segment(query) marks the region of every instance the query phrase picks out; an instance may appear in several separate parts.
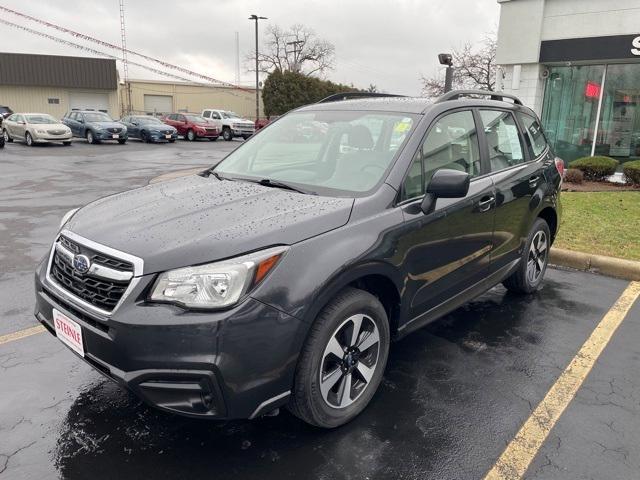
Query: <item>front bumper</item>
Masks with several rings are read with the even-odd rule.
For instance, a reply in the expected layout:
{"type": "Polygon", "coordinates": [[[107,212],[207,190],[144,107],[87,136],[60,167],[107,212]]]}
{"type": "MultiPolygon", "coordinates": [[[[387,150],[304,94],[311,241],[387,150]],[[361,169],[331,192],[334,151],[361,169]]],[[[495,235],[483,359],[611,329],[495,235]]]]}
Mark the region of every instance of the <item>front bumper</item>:
{"type": "Polygon", "coordinates": [[[117,133],[101,131],[94,131],[94,137],[98,140],[102,141],[111,140],[117,141],[122,140],[128,140],[128,133],[123,133],[121,132],[117,133]],[[118,135],[118,138],[113,138],[113,135],[118,135]]]}
{"type": "Polygon", "coordinates": [[[151,133],[151,140],[154,142],[177,140],[178,137],[177,132],[173,132],[168,138],[165,134],[154,132],[155,133],[151,133]]]}
{"type": "Polygon", "coordinates": [[[71,131],[67,134],[59,135],[41,134],[35,133],[37,134],[32,135],[34,142],[41,143],[45,143],[59,141],[71,141],[72,137],[71,131]]]}
{"type": "Polygon", "coordinates": [[[219,419],[252,418],[286,403],[292,385],[299,346],[301,324],[299,320],[249,297],[234,308],[225,311],[205,312],[186,311],[171,305],[146,303],[145,297],[156,275],[142,275],[126,299],[108,317],[89,311],[50,283],[46,276],[47,262],[43,261],[37,269],[35,281],[36,298],[35,317],[55,336],[52,309],[62,312],[81,326],[85,353],[84,360],[97,370],[127,389],[152,406],[181,415],[219,419]]]}
{"type": "Polygon", "coordinates": [[[233,129],[232,131],[234,136],[250,136],[254,134],[256,129],[252,128],[251,129],[245,128],[240,128],[238,129],[233,129]]]}
{"type": "Polygon", "coordinates": [[[201,130],[195,130],[196,136],[199,138],[218,138],[220,134],[216,129],[216,131],[210,130],[203,131],[201,130]]]}

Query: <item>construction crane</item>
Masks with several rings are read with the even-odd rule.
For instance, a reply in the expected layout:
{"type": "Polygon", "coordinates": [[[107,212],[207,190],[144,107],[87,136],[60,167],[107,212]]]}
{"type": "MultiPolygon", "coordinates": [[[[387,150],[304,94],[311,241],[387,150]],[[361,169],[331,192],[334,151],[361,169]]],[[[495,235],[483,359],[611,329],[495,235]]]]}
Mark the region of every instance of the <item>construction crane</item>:
{"type": "Polygon", "coordinates": [[[129,80],[128,64],[127,53],[126,38],[125,15],[125,9],[124,0],[119,0],[120,18],[121,42],[122,52],[122,56],[124,88],[124,96],[122,110],[125,114],[131,112],[132,105],[131,102],[131,92],[129,80]]]}

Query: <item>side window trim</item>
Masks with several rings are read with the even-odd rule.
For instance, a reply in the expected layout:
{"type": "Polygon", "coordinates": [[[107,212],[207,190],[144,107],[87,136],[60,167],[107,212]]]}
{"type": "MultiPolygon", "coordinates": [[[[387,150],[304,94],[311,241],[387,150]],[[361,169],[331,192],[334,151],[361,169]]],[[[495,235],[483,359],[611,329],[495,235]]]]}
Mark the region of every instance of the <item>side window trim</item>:
{"type": "Polygon", "coordinates": [[[536,156],[532,149],[527,148],[527,154],[531,162],[535,161],[539,161],[543,158],[547,156],[550,148],[550,145],[540,121],[537,117],[533,116],[528,113],[518,111],[515,116],[516,120],[521,131],[522,137],[528,146],[531,140],[529,137],[526,127],[523,122],[521,117],[526,116],[537,122],[541,130],[542,135],[545,141],[545,147],[541,153],[536,156]]]}

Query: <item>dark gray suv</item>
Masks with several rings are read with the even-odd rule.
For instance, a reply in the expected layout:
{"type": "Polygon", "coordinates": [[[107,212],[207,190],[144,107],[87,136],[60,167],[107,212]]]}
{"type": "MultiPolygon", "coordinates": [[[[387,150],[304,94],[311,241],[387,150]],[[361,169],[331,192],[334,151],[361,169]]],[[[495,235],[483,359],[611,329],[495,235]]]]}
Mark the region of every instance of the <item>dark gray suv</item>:
{"type": "Polygon", "coordinates": [[[36,318],[91,366],[156,407],[180,414],[218,419],[258,417],[285,405],[297,416],[319,427],[336,427],[355,417],[373,397],[384,373],[391,341],[427,324],[501,282],[511,291],[527,294],[539,290],[559,221],[559,196],[563,165],[550,148],[535,114],[514,97],[488,92],[452,92],[433,102],[417,98],[366,98],[322,102],[295,110],[266,127],[212,168],[198,174],[105,197],[65,216],[50,252],[36,270],[36,318]]]}

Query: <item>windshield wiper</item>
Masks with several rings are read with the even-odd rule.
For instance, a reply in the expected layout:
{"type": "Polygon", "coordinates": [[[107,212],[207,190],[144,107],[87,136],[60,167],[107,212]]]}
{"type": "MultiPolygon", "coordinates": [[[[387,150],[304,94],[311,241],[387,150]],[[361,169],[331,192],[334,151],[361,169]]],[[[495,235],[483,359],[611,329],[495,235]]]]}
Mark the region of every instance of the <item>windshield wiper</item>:
{"type": "Polygon", "coordinates": [[[242,179],[251,182],[257,183],[264,186],[284,189],[294,191],[299,193],[306,194],[317,195],[317,193],[312,191],[304,190],[284,182],[274,180],[266,178],[259,180],[252,180],[242,179]]]}
{"type": "Polygon", "coordinates": [[[212,175],[216,178],[221,181],[225,180],[229,181],[233,181],[233,179],[223,176],[219,173],[212,169],[210,169],[208,173],[212,175]]]}

